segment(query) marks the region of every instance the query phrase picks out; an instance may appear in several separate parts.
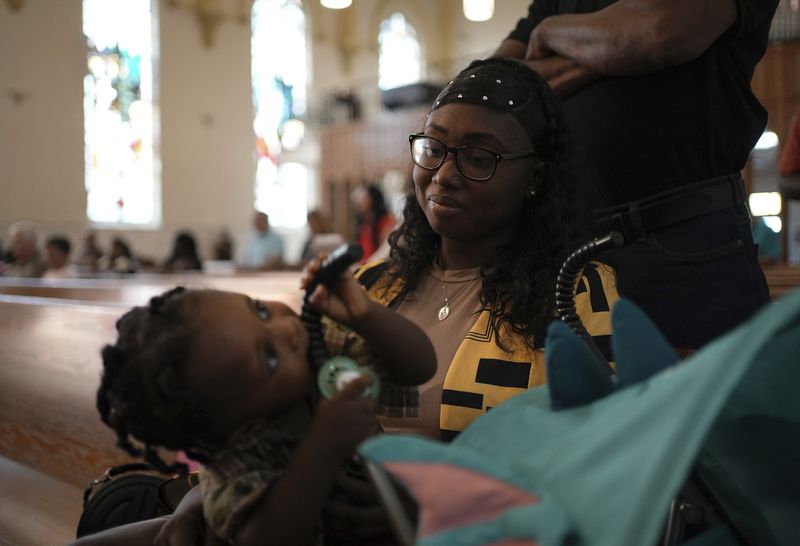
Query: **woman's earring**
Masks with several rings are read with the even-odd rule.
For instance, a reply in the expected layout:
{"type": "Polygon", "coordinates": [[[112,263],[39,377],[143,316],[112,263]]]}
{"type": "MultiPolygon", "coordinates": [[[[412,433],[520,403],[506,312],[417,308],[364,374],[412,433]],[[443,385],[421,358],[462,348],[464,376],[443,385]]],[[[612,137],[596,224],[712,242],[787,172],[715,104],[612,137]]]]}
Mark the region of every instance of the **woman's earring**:
{"type": "Polygon", "coordinates": [[[536,186],[532,184],[528,188],[526,193],[528,198],[533,198],[536,194],[537,193],[536,186]]]}

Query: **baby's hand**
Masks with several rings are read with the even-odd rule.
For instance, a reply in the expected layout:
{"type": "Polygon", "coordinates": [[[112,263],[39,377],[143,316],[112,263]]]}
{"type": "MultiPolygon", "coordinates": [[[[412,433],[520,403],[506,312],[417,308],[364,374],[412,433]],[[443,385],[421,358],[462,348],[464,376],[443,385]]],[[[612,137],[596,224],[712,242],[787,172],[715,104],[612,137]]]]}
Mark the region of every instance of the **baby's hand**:
{"type": "Polygon", "coordinates": [[[362,396],[365,390],[373,382],[369,376],[363,376],[349,382],[331,400],[323,400],[318,406],[309,435],[317,443],[317,447],[327,456],[339,461],[347,460],[363,440],[379,432],[378,424],[375,414],[375,399],[362,396]]]}
{"type": "MultiPolygon", "coordinates": [[[[367,315],[371,303],[366,292],[352,275],[350,271],[346,271],[329,287],[319,284],[309,298],[309,303],[318,311],[325,314],[334,320],[351,326],[362,319],[367,315]]],[[[301,281],[301,288],[306,288],[323,261],[328,254],[322,254],[308,264],[301,281]]]]}

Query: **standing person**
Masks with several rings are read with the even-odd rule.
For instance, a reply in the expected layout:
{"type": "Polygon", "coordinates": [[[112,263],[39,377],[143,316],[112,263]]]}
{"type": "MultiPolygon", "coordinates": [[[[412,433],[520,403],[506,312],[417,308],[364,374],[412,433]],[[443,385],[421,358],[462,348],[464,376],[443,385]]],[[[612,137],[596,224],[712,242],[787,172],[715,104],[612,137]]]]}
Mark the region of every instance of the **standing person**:
{"type": "Polygon", "coordinates": [[[554,90],[564,98],[564,112],[572,133],[580,192],[600,219],[594,230],[620,230],[628,242],[606,260],[616,268],[620,293],[636,302],[653,319],[675,347],[696,348],[734,327],[770,300],[753,242],[741,173],[753,147],[765,128],[767,113],[749,88],[754,69],[766,50],[769,26],[778,0],[577,0],[573,1],[537,0],[494,55],[519,59],[543,75],[554,90]]]}
{"type": "Polygon", "coordinates": [[[35,223],[27,221],[21,221],[13,224],[9,227],[9,250],[8,261],[5,268],[4,275],[10,277],[27,277],[36,278],[41,277],[48,266],[41,256],[38,246],[40,229],[35,223]]]}
{"type": "Polygon", "coordinates": [[[394,228],[396,223],[395,216],[388,211],[383,193],[376,185],[367,185],[356,190],[354,200],[357,208],[358,228],[358,241],[364,252],[363,258],[365,262],[386,242],[389,235],[394,228]]]}
{"type": "Polygon", "coordinates": [[[79,273],[77,266],[70,262],[71,244],[69,240],[63,236],[52,236],[46,241],[47,262],[48,266],[42,278],[58,279],[56,278],[73,278],[78,277],[79,273]]]}
{"type": "Polygon", "coordinates": [[[249,270],[264,271],[276,269],[283,265],[283,259],[284,247],[282,238],[270,228],[268,214],[258,211],[253,215],[253,226],[254,230],[247,242],[244,258],[244,268],[249,270]]]}

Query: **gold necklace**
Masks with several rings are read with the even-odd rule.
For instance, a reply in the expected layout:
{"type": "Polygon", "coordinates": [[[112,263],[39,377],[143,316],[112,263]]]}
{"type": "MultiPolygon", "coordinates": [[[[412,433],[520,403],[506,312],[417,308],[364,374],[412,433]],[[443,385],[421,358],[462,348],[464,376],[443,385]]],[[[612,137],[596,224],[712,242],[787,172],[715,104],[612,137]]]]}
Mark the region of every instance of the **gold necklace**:
{"type": "Polygon", "coordinates": [[[439,321],[443,321],[448,317],[450,313],[449,304],[446,287],[444,279],[444,271],[442,271],[442,276],[441,280],[442,284],[442,288],[444,293],[444,304],[439,308],[437,316],[439,321]]]}
{"type": "MultiPolygon", "coordinates": [[[[441,270],[441,280],[444,297],[444,303],[438,310],[437,315],[439,322],[447,319],[450,314],[449,299],[446,287],[445,276],[445,271],[441,270]]],[[[464,281],[458,281],[453,284],[461,284],[462,286],[454,295],[454,297],[461,293],[466,287],[468,283],[468,279],[464,281]]]]}
{"type": "MultiPolygon", "coordinates": [[[[445,278],[446,276],[446,271],[443,267],[438,257],[436,260],[436,264],[439,268],[440,279],[444,296],[444,302],[437,312],[437,317],[439,321],[444,321],[450,314],[449,299],[447,291],[445,278]]],[[[462,285],[461,289],[456,291],[454,297],[458,296],[461,291],[463,291],[472,279],[464,279],[457,276],[457,280],[452,284],[460,284],[462,285]]]]}

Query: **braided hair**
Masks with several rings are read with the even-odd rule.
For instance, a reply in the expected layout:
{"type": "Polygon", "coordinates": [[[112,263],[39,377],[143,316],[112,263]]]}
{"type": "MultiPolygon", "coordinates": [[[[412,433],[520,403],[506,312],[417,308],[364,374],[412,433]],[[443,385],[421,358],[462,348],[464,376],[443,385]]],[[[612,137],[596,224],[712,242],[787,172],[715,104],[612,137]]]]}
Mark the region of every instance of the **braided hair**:
{"type": "MultiPolygon", "coordinates": [[[[503,349],[504,326],[524,337],[528,346],[537,347],[543,345],[545,329],[554,316],[555,281],[560,267],[575,237],[575,186],[569,182],[564,165],[569,153],[568,134],[558,100],[540,75],[521,63],[505,59],[487,59],[473,62],[443,89],[433,104],[431,111],[450,103],[468,103],[477,104],[506,113],[515,118],[528,135],[541,167],[535,183],[536,195],[525,201],[511,239],[499,249],[495,259],[481,268],[482,283],[480,298],[484,306],[492,306],[491,326],[498,334],[497,343],[503,349]]],[[[389,286],[398,280],[403,281],[402,297],[414,290],[421,275],[435,261],[441,242],[440,236],[433,231],[417,201],[412,183],[406,194],[402,225],[390,235],[389,286]]]]}
{"type": "Polygon", "coordinates": [[[190,292],[179,286],[151,299],[148,306],[132,308],[115,323],[118,334],[117,344],[105,346],[102,350],[103,372],[96,399],[96,405],[102,420],[117,434],[117,445],[135,457],[140,457],[164,473],[186,473],[187,467],[181,463],[167,464],[158,454],[155,448],[162,447],[171,450],[183,450],[190,458],[203,462],[209,462],[203,452],[211,449],[213,442],[205,436],[206,415],[187,389],[185,363],[197,329],[190,320],[186,320],[190,292]],[[142,447],[137,447],[131,440],[136,440],[142,447]]]}

